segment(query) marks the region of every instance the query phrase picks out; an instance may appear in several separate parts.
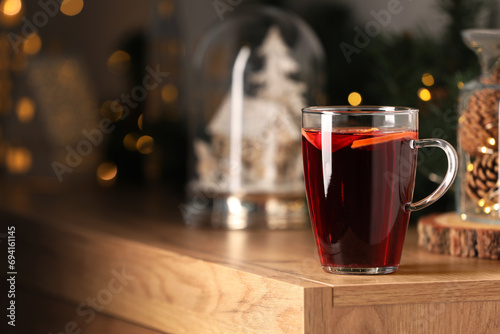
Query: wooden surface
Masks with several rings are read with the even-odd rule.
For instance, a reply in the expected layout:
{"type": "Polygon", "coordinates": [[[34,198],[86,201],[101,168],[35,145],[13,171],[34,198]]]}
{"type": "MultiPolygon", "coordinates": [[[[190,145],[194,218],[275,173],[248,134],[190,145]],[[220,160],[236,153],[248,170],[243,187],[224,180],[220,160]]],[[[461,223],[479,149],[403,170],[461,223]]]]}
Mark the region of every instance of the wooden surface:
{"type": "Polygon", "coordinates": [[[17,299],[18,304],[26,306],[31,305],[36,306],[29,312],[20,312],[20,320],[15,330],[8,328],[1,333],[23,333],[44,334],[51,333],[55,334],[66,333],[119,334],[162,334],[160,332],[132,324],[121,319],[113,318],[97,312],[90,319],[91,313],[82,318],[76,312],[78,304],[65,301],[33,291],[29,291],[21,290],[17,299]]]}
{"type": "MultiPolygon", "coordinates": [[[[92,298],[103,301],[101,313],[162,333],[488,333],[500,333],[500,266],[498,261],[461,258],[432,254],[418,248],[416,229],[411,229],[406,242],[400,269],[394,274],[378,276],[347,276],[328,274],[321,270],[310,230],[296,231],[229,231],[185,228],[178,210],[179,200],[148,193],[99,193],[38,195],[19,190],[6,195],[0,207],[2,228],[13,223],[18,229],[20,263],[18,281],[28,289],[45,293],[78,305],[92,298]],[[127,277],[118,293],[116,274],[127,277]]],[[[62,327],[65,323],[55,323],[53,332],[62,327]]]]}
{"type": "Polygon", "coordinates": [[[430,215],[420,220],[418,224],[418,244],[423,248],[434,253],[465,257],[477,257],[487,259],[500,260],[500,224],[484,224],[466,221],[462,221],[455,212],[450,213],[430,215]]]}

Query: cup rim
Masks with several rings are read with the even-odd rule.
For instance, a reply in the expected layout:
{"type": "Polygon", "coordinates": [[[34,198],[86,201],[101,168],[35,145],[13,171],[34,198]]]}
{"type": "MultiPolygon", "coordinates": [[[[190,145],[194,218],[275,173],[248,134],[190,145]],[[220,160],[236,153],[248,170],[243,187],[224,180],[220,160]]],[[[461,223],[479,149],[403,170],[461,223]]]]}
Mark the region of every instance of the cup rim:
{"type": "Polygon", "coordinates": [[[319,114],[341,114],[362,115],[366,115],[383,114],[387,115],[396,114],[413,114],[418,113],[419,110],[415,108],[399,106],[382,106],[364,105],[356,106],[340,105],[338,106],[313,106],[302,108],[302,113],[319,114]]]}

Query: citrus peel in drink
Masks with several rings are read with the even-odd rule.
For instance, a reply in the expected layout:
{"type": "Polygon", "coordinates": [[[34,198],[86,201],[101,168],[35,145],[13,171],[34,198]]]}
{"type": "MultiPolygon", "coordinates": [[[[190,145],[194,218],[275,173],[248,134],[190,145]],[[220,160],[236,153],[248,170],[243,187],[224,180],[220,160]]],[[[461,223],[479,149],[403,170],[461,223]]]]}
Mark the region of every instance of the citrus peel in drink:
{"type": "Polygon", "coordinates": [[[416,132],[410,131],[412,132],[407,132],[393,133],[381,136],[372,137],[363,139],[356,140],[352,142],[351,148],[358,148],[371,145],[378,144],[394,140],[401,139],[412,139],[416,140],[417,138],[416,132]]]}

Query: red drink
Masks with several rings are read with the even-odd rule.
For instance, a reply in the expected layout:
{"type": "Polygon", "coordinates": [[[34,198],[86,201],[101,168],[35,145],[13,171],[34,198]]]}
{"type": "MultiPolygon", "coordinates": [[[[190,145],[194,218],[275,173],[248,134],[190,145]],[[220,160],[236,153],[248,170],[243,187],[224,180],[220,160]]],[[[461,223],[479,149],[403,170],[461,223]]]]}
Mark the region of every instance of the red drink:
{"type": "Polygon", "coordinates": [[[398,267],[405,237],[410,213],[408,206],[412,200],[415,176],[417,150],[410,147],[410,141],[418,139],[415,131],[405,131],[383,132],[377,129],[350,129],[337,132],[331,132],[323,134],[316,130],[303,130],[302,143],[303,147],[305,182],[310,214],[321,261],[324,267],[374,268],[381,267],[398,267]]]}

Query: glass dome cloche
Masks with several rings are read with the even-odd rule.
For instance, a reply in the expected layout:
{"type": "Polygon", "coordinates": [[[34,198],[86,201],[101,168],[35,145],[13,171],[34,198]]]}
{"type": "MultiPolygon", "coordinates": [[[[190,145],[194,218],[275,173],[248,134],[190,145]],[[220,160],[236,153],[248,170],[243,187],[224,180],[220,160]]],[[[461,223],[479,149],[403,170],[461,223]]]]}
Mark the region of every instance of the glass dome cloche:
{"type": "Polygon", "coordinates": [[[317,38],[307,24],[294,14],[266,5],[241,5],[231,15],[208,31],[195,50],[191,66],[189,123],[191,144],[190,179],[188,186],[188,204],[181,208],[186,224],[193,226],[206,226],[230,229],[263,228],[275,229],[308,227],[307,209],[304,190],[301,149],[301,108],[312,105],[324,104],[325,67],[323,50],[317,38]]]}
{"type": "Polygon", "coordinates": [[[465,84],[460,92],[459,101],[460,114],[458,132],[458,152],[460,158],[458,204],[458,213],[463,220],[478,222],[500,224],[500,211],[498,162],[499,125],[500,91],[500,29],[470,29],[464,31],[462,35],[466,45],[476,53],[481,63],[482,73],[480,77],[465,84]]]}

